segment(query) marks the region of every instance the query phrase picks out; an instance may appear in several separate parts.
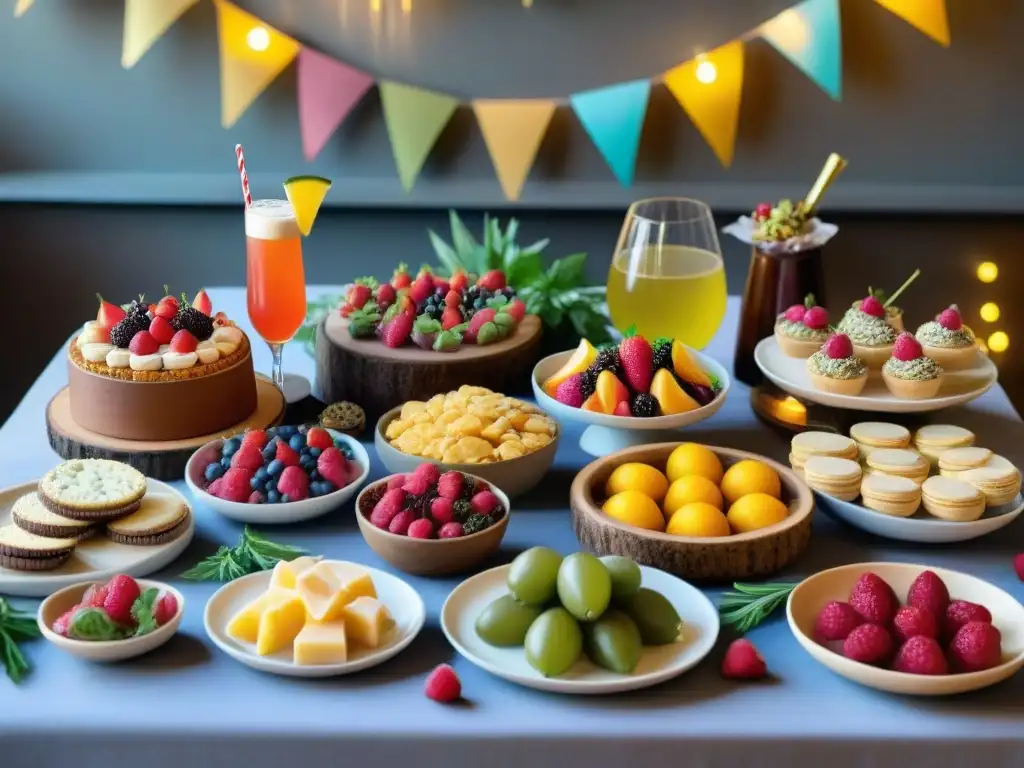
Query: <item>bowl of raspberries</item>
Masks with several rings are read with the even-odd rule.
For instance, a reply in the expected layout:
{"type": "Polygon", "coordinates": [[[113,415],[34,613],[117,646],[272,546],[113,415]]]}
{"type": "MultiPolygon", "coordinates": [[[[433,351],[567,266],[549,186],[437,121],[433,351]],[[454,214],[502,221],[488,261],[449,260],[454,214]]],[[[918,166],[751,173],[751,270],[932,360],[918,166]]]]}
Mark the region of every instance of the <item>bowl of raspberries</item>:
{"type": "Polygon", "coordinates": [[[951,570],[899,563],[869,563],[843,566],[820,572],[801,582],[788,598],[787,617],[794,636],[809,654],[837,674],[867,686],[892,693],[926,696],[951,695],[979,689],[1009,678],[1024,665],[1024,607],[1007,592],[976,577],[951,570]]]}
{"type": "Polygon", "coordinates": [[[503,491],[477,476],[453,470],[444,471],[433,463],[421,463],[410,473],[390,475],[365,487],[356,500],[356,514],[359,527],[369,546],[381,557],[400,570],[417,575],[443,575],[466,571],[497,551],[507,528],[510,512],[509,499],[503,491]]]}
{"type": "Polygon", "coordinates": [[[353,497],[368,475],[370,462],[366,450],[357,440],[342,433],[318,426],[299,425],[250,430],[227,439],[218,439],[205,444],[192,455],[186,467],[185,480],[197,501],[232,519],[247,523],[292,523],[317,517],[337,508],[353,497]]]}

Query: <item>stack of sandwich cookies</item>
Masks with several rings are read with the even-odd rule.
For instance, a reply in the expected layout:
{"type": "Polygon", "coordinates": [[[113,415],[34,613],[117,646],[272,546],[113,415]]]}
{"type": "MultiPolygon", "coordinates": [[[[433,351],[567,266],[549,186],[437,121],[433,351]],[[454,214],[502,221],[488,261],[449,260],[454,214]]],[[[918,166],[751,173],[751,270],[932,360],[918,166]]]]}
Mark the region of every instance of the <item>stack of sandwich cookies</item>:
{"type": "Polygon", "coordinates": [[[989,462],[993,455],[989,449],[977,446],[969,446],[949,449],[943,452],[938,459],[939,474],[945,477],[956,478],[965,471],[985,466],[989,462]]]}
{"type": "Polygon", "coordinates": [[[858,448],[856,442],[852,439],[835,433],[815,431],[800,432],[792,438],[789,461],[791,465],[799,474],[803,471],[806,463],[812,456],[820,456],[850,459],[856,459],[858,455],[858,448]]]}
{"type": "Polygon", "coordinates": [[[862,472],[860,464],[852,459],[829,456],[811,456],[806,462],[803,469],[805,482],[813,489],[844,501],[853,501],[860,495],[862,472]]]}
{"type": "Polygon", "coordinates": [[[930,466],[927,460],[915,451],[907,449],[876,449],[865,459],[869,473],[878,473],[907,478],[920,485],[928,477],[930,466]]]}
{"type": "Polygon", "coordinates": [[[921,486],[923,506],[930,514],[941,519],[953,522],[972,522],[978,520],[986,509],[986,496],[971,484],[958,479],[940,476],[931,476],[921,486]]]}
{"type": "Polygon", "coordinates": [[[877,473],[872,473],[863,477],[860,490],[863,506],[888,515],[902,517],[909,517],[917,511],[922,501],[921,487],[909,478],[877,473]]]}
{"type": "Polygon", "coordinates": [[[78,542],[78,538],[66,538],[62,539],[45,537],[30,533],[15,525],[0,526],[0,567],[23,571],[38,571],[55,569],[66,563],[78,542]]]}
{"type": "Polygon", "coordinates": [[[861,461],[865,461],[867,457],[873,450],[884,448],[892,449],[909,448],[911,437],[909,430],[900,425],[883,422],[860,422],[850,427],[850,436],[857,444],[861,461]]]}
{"type": "Polygon", "coordinates": [[[990,507],[998,507],[1015,501],[1021,490],[1021,474],[1015,466],[986,466],[961,472],[958,479],[971,485],[984,494],[986,505],[990,507]]]}
{"type": "Polygon", "coordinates": [[[972,446],[975,441],[975,436],[970,430],[954,425],[934,424],[921,427],[914,435],[914,448],[923,456],[931,462],[932,466],[937,466],[939,457],[943,452],[952,448],[972,446]]]}
{"type": "Polygon", "coordinates": [[[52,512],[61,517],[93,523],[101,523],[127,516],[138,510],[146,490],[146,478],[139,471],[125,464],[104,459],[84,459],[64,462],[47,473],[39,482],[38,492],[41,502],[52,512]]]}
{"type": "Polygon", "coordinates": [[[135,546],[153,546],[167,543],[176,539],[187,531],[190,520],[190,511],[185,503],[174,495],[153,493],[145,496],[139,509],[130,515],[108,523],[106,527],[106,534],[108,538],[117,543],[135,546]]]}
{"type": "Polygon", "coordinates": [[[54,513],[43,504],[38,494],[34,492],[18,497],[11,510],[12,523],[19,528],[29,533],[46,538],[83,540],[96,532],[98,526],[88,521],[70,519],[54,513]]]}

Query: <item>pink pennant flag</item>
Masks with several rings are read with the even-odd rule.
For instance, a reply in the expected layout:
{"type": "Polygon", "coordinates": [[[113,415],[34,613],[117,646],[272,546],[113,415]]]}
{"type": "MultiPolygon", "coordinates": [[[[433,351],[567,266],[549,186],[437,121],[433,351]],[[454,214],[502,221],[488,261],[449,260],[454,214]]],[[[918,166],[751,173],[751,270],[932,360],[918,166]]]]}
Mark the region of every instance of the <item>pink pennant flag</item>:
{"type": "Polygon", "coordinates": [[[298,57],[298,103],[299,121],[304,153],[307,160],[313,160],[323,148],[329,139],[373,84],[373,77],[350,66],[309,48],[303,48],[298,57]]]}

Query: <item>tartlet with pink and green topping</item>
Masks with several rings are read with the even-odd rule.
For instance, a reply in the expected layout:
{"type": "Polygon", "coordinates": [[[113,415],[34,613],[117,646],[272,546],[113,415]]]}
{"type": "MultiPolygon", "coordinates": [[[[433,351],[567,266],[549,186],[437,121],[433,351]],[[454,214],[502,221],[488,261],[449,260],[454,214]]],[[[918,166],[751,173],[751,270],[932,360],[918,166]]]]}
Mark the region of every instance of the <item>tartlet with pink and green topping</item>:
{"type": "Polygon", "coordinates": [[[869,295],[848,311],[838,325],[838,331],[848,336],[853,345],[854,354],[865,362],[870,369],[879,370],[890,357],[897,334],[896,330],[886,321],[885,309],[880,301],[873,295],[869,295]]]}
{"type": "Polygon", "coordinates": [[[882,377],[887,387],[893,395],[906,399],[926,399],[936,396],[941,385],[943,370],[934,359],[924,355],[921,344],[908,332],[904,332],[897,338],[893,351],[893,355],[882,367],[882,377]]]}
{"type": "Polygon", "coordinates": [[[855,356],[852,342],[846,334],[836,333],[829,337],[819,351],[811,355],[806,361],[806,369],[815,388],[828,393],[854,396],[859,395],[866,385],[868,377],[868,368],[863,360],[855,356]]]}
{"type": "Polygon", "coordinates": [[[776,319],[774,333],[781,349],[788,356],[798,358],[807,358],[819,350],[828,337],[829,316],[826,309],[815,304],[813,295],[809,295],[803,304],[797,304],[790,307],[776,319]]]}
{"type": "Polygon", "coordinates": [[[970,367],[975,362],[977,349],[974,332],[964,324],[957,305],[951,305],[937,316],[935,320],[925,323],[918,328],[915,335],[925,354],[947,370],[956,370],[970,367]]]}

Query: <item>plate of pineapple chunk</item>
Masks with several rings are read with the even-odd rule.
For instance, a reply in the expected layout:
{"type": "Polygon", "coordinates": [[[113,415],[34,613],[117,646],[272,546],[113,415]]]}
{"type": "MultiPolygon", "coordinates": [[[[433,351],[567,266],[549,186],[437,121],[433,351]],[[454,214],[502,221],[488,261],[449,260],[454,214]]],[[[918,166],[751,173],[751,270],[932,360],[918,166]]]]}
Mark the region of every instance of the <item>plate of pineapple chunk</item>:
{"type": "Polygon", "coordinates": [[[208,600],[204,615],[205,630],[213,642],[228,655],[253,669],[286,676],[301,677],[324,677],[348,674],[380,664],[406,649],[423,627],[426,609],[418,593],[403,580],[380,570],[345,561],[306,556],[278,563],[273,570],[246,575],[223,586],[208,600]]]}

